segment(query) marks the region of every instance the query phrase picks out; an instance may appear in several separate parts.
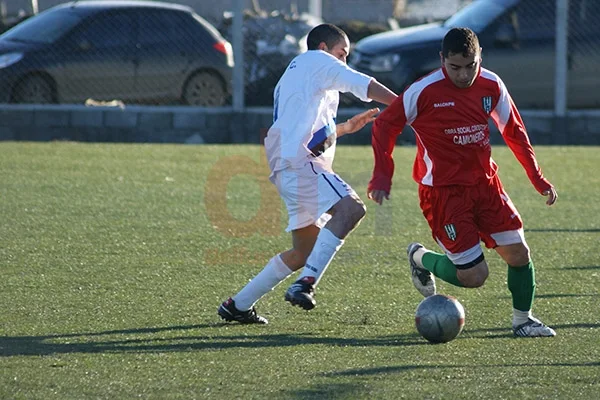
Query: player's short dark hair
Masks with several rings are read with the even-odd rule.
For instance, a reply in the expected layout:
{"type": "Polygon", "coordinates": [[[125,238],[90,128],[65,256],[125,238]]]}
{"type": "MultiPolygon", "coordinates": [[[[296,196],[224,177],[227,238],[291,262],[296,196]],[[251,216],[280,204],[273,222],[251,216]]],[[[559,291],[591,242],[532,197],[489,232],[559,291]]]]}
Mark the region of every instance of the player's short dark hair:
{"type": "Polygon", "coordinates": [[[324,41],[328,48],[332,48],[339,42],[347,37],[346,33],[340,28],[332,24],[321,24],[312,29],[309,33],[307,37],[307,46],[308,50],[317,50],[320,43],[324,41]]]}
{"type": "Polygon", "coordinates": [[[461,54],[466,57],[470,55],[475,54],[479,51],[480,47],[478,38],[474,31],[468,28],[460,27],[456,28],[452,28],[445,36],[442,42],[442,54],[444,58],[448,57],[450,53],[455,54],[461,54]]]}

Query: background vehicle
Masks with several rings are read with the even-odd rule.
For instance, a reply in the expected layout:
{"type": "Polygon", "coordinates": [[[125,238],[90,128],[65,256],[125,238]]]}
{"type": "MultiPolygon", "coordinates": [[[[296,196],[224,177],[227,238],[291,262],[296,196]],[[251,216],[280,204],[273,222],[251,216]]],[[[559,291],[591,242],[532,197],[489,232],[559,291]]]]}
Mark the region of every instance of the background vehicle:
{"type": "MultiPolygon", "coordinates": [[[[244,14],[243,31],[245,102],[247,106],[273,106],[273,91],[279,79],[293,58],[306,50],[306,37],[312,28],[323,22],[320,18],[308,15],[287,14],[280,12],[262,13],[248,13],[244,14]]],[[[222,22],[215,26],[227,40],[233,41],[233,13],[226,13],[222,22]]]]}
{"type": "MultiPolygon", "coordinates": [[[[427,24],[373,35],[358,42],[350,56],[349,65],[372,76],[399,93],[409,84],[418,78],[440,66],[439,54],[441,42],[446,32],[453,27],[463,26],[471,28],[478,34],[483,51],[483,66],[489,68],[501,76],[519,107],[532,109],[541,108],[553,108],[554,98],[556,8],[555,1],[525,0],[475,0],[444,22],[427,24]]],[[[594,89],[600,87],[600,75],[596,72],[600,61],[599,51],[589,51],[600,47],[600,1],[582,0],[569,0],[568,61],[568,108],[600,108],[600,93],[594,89]]]]}
{"type": "Polygon", "coordinates": [[[135,0],[131,1],[84,1],[68,3],[52,8],[26,20],[0,36],[0,101],[14,103],[81,103],[90,98],[97,100],[121,100],[127,103],[143,103],[164,104],[179,103],[204,106],[222,106],[230,99],[233,58],[231,46],[216,29],[187,7],[165,3],[135,0]]]}

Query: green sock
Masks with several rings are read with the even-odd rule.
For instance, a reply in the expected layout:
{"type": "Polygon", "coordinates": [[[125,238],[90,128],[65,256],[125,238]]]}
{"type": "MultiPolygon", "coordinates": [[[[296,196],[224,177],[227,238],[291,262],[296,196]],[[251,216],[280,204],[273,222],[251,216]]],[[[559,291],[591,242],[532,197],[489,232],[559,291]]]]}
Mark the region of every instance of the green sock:
{"type": "Polygon", "coordinates": [[[531,310],[535,293],[535,272],[533,263],[530,261],[527,265],[514,267],[515,266],[508,266],[508,287],[512,295],[513,305],[514,308],[521,311],[527,311],[531,310]]]}
{"type": "Polygon", "coordinates": [[[423,254],[422,263],[425,268],[438,278],[455,286],[464,287],[464,285],[458,280],[457,276],[456,267],[447,256],[434,252],[428,251],[423,254]]]}

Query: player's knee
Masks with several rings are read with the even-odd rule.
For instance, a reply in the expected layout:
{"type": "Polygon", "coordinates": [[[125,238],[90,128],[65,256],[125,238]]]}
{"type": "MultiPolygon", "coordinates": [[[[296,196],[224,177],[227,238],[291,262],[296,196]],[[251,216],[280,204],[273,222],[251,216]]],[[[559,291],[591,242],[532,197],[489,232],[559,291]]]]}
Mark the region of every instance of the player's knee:
{"type": "Polygon", "coordinates": [[[366,206],[362,201],[358,200],[353,203],[352,209],[350,213],[351,214],[351,218],[357,225],[366,215],[366,206]]]}
{"type": "Polygon", "coordinates": [[[457,277],[464,287],[471,288],[477,288],[483,286],[489,275],[488,264],[484,261],[471,268],[467,269],[457,269],[457,277]]]}
{"type": "Polygon", "coordinates": [[[365,217],[366,213],[366,207],[364,203],[360,199],[352,197],[347,197],[345,201],[344,212],[346,218],[351,225],[355,226],[365,217]]]}
{"type": "Polygon", "coordinates": [[[523,245],[512,247],[510,252],[504,255],[504,259],[507,264],[511,266],[522,266],[528,264],[530,261],[530,253],[529,249],[526,245],[522,244],[523,245]]]}
{"type": "Polygon", "coordinates": [[[365,217],[366,213],[366,207],[364,203],[358,198],[353,196],[346,196],[335,205],[333,210],[335,217],[343,219],[345,224],[350,229],[354,227],[365,217]]]}

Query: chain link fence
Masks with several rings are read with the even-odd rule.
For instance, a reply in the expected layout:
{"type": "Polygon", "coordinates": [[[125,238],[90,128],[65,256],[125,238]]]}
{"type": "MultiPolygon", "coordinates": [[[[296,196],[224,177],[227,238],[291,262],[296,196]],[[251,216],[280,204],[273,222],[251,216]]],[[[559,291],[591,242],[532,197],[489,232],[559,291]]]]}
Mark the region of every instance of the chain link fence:
{"type": "Polygon", "coordinates": [[[99,2],[81,2],[57,6],[25,19],[3,34],[0,40],[0,96],[4,103],[62,103],[77,104],[113,101],[129,104],[223,106],[231,102],[231,78],[234,64],[231,46],[212,25],[189,9],[175,5],[155,3],[140,3],[134,7],[125,2],[103,3],[99,2]]]}
{"type": "MultiPolygon", "coordinates": [[[[267,11],[261,9],[257,10],[246,10],[244,14],[243,33],[243,48],[244,60],[243,67],[244,101],[247,106],[273,106],[273,90],[279,78],[283,73],[292,59],[297,55],[307,50],[306,45],[306,36],[313,27],[321,23],[323,19],[306,14],[299,14],[293,11],[267,11]]],[[[228,12],[224,16],[217,28],[227,40],[233,43],[233,14],[228,12]]]]}
{"type": "MultiPolygon", "coordinates": [[[[234,1],[223,1],[224,15],[214,15],[214,5],[202,0],[181,0],[194,14],[174,5],[170,11],[146,9],[126,14],[122,8],[96,16],[83,12],[83,1],[37,27],[33,22],[56,4],[56,0],[37,0],[41,15],[27,19],[29,0],[0,0],[3,21],[14,21],[15,4],[22,4],[20,20],[15,28],[1,37],[5,49],[0,56],[0,102],[53,103],[83,104],[87,101],[115,101],[127,104],[217,106],[231,106],[236,95],[242,97],[244,106],[271,106],[273,89],[291,58],[306,50],[305,35],[320,22],[332,22],[346,29],[353,47],[349,65],[374,77],[399,93],[409,83],[439,66],[439,45],[444,32],[452,26],[468,26],[478,32],[483,49],[484,66],[501,75],[519,107],[531,109],[552,109],[555,105],[557,65],[557,0],[520,0],[498,2],[491,0],[445,0],[333,1],[243,1],[244,15],[241,42],[236,44],[233,20],[234,1]],[[243,48],[242,81],[241,86],[233,87],[234,66],[231,46],[243,48]],[[402,30],[420,24],[430,24],[422,29],[410,31],[402,30]],[[388,31],[386,39],[375,39],[372,35],[388,31]],[[321,6],[317,12],[309,13],[316,3],[321,6]],[[517,7],[504,7],[513,2],[517,7]]],[[[565,0],[568,5],[566,67],[566,101],[569,109],[600,108],[600,75],[595,72],[600,60],[600,0],[565,0]]],[[[362,107],[361,103],[350,96],[342,95],[341,107],[362,107]]]]}

